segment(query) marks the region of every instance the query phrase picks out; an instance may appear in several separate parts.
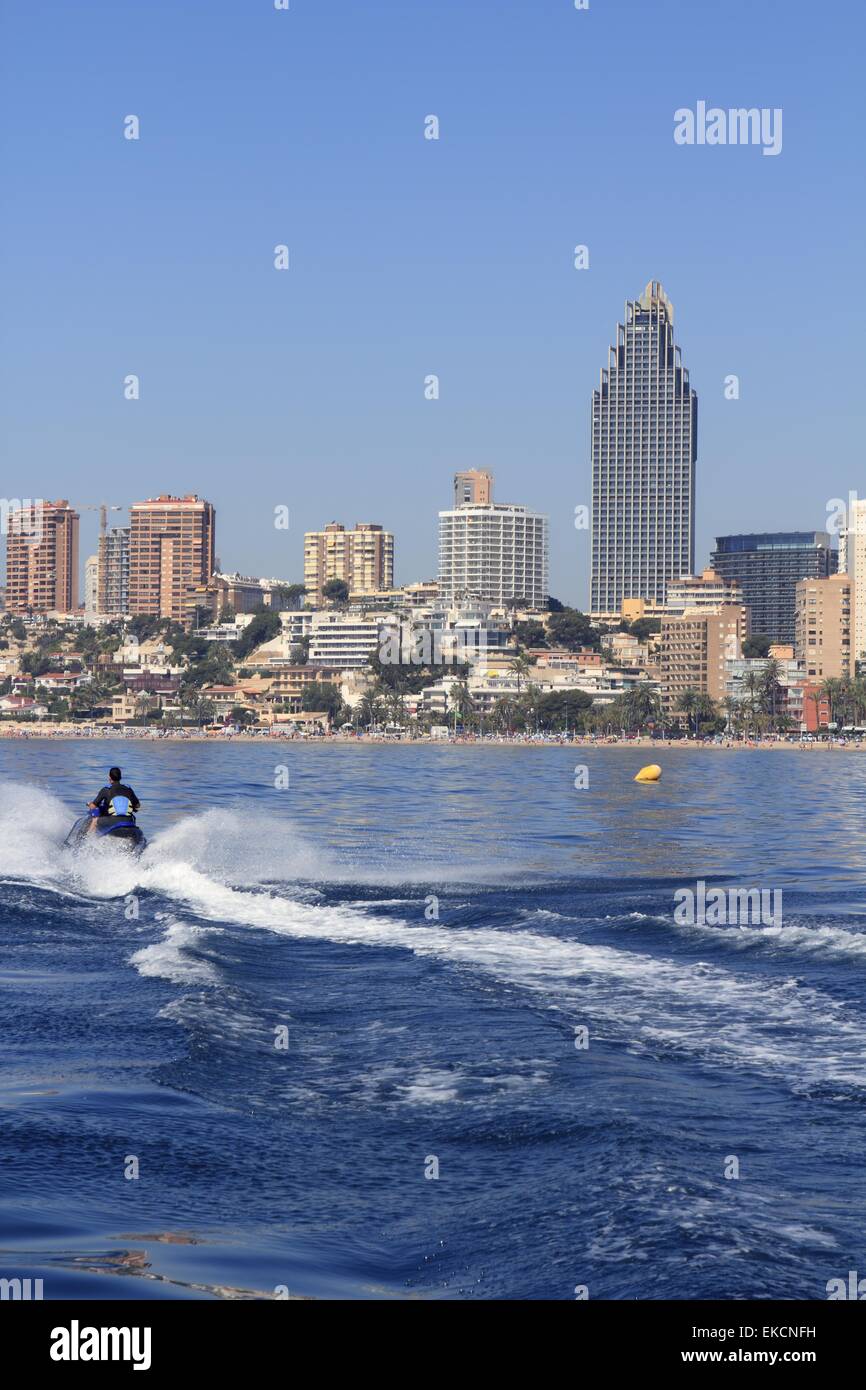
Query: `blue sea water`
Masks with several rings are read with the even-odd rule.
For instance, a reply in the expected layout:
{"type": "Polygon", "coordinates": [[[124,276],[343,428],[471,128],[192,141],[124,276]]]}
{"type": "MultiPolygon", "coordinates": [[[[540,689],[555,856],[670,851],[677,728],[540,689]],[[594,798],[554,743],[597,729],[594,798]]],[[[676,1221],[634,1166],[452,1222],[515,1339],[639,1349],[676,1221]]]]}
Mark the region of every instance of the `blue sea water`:
{"type": "Polygon", "coordinates": [[[591,1299],[826,1298],[826,1281],[866,1267],[864,1144],[866,1085],[866,757],[855,753],[664,749],[660,785],[634,784],[642,753],[627,749],[73,742],[34,740],[0,746],[0,1276],[42,1278],[46,1298],[274,1296],[571,1299],[585,1285],[591,1299]],[[150,847],[139,861],[112,849],[70,856],[59,842],[114,760],[140,794],[150,847]],[[673,894],[697,883],[781,890],[781,925],[679,925],[673,894]],[[589,787],[575,788],[575,765],[588,766],[589,787]]]}

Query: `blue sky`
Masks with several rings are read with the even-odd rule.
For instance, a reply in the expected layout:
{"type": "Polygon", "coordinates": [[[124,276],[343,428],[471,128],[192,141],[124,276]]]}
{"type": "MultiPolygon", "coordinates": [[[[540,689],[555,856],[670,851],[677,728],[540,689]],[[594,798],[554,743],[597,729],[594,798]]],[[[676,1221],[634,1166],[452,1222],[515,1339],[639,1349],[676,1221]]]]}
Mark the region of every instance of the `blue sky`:
{"type": "MultiPolygon", "coordinates": [[[[589,534],[573,530],[574,506],[589,501],[589,403],[625,300],[660,278],[675,304],[677,333],[699,400],[696,563],[706,562],[714,533],[823,525],[828,497],[866,491],[863,461],[863,349],[858,298],[863,259],[863,8],[854,1],[738,0],[712,5],[593,0],[584,13],[565,0],[293,0],[287,13],[266,0],[0,0],[2,184],[1,494],[126,504],[160,491],[199,491],[217,505],[217,548],[224,567],[300,579],[303,532],[333,519],[379,521],[396,533],[399,582],[436,574],[436,511],[448,503],[455,468],[492,467],[498,500],[523,502],[551,516],[551,592],[586,606],[589,534]],[[783,108],[783,153],[771,159],[752,147],[678,147],[673,140],[674,110],[708,104],[783,108]],[[291,506],[291,530],[273,529],[273,506],[291,506]],[[273,270],[275,244],[290,246],[291,270],[273,270]],[[141,377],[141,400],[123,400],[126,374],[141,377]],[[590,270],[572,268],[575,244],[590,246],[590,270]],[[140,116],[141,140],[123,139],[123,118],[140,116]],[[740,376],[740,400],[724,400],[726,374],[740,376]],[[422,138],[427,114],[441,121],[439,142],[422,138]],[[424,377],[440,377],[440,400],[424,400],[424,377]]],[[[96,514],[83,513],[82,555],[95,546],[96,514]]]]}

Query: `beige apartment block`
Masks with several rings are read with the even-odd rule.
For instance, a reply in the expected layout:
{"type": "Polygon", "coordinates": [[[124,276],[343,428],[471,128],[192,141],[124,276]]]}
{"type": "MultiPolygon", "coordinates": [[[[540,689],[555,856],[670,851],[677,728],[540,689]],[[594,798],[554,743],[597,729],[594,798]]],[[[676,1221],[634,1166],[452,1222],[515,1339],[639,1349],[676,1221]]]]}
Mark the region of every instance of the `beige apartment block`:
{"type": "Polygon", "coordinates": [[[658,657],[662,700],[666,713],[675,712],[682,695],[688,689],[709,695],[715,701],[722,701],[726,692],[726,661],[741,659],[742,643],[749,634],[749,609],[743,605],[721,604],[714,609],[692,608],[680,614],[662,615],[659,653],[658,657]]]}
{"type": "Polygon", "coordinates": [[[346,583],[351,593],[365,595],[393,588],[394,556],[394,536],[375,523],[357,523],[353,530],[348,530],[341,524],[332,522],[321,531],[306,533],[304,543],[304,582],[308,606],[322,603],[324,585],[333,580],[340,580],[346,583]]]}
{"type": "Polygon", "coordinates": [[[79,532],[79,514],[63,499],[53,502],[35,501],[9,511],[7,526],[6,611],[15,614],[59,612],[68,614],[78,609],[79,532]]]}
{"type": "Polygon", "coordinates": [[[673,581],[667,586],[665,607],[666,611],[673,613],[681,613],[691,608],[716,607],[725,604],[743,604],[742,590],[738,582],[726,580],[709,567],[699,575],[687,575],[673,581]]]}
{"type": "Polygon", "coordinates": [[[472,469],[455,473],[454,480],[454,507],[473,504],[484,505],[492,504],[494,479],[492,471],[472,469]]]}
{"type": "Polygon", "coordinates": [[[147,614],[184,622],[191,621],[196,605],[206,602],[205,588],[214,571],[215,537],[215,515],[213,505],[193,494],[182,497],[164,495],[135,504],[130,510],[129,553],[129,611],[133,614],[147,614]]]}
{"type": "Polygon", "coordinates": [[[810,578],[799,581],[796,587],[795,632],[795,649],[797,658],[805,663],[805,675],[816,680],[839,679],[853,675],[852,646],[852,583],[848,573],[838,573],[824,579],[810,578]]]}
{"type": "Polygon", "coordinates": [[[839,544],[839,571],[848,574],[851,584],[851,648],[854,661],[866,661],[866,500],[850,496],[848,504],[846,527],[840,531],[839,544]]]}

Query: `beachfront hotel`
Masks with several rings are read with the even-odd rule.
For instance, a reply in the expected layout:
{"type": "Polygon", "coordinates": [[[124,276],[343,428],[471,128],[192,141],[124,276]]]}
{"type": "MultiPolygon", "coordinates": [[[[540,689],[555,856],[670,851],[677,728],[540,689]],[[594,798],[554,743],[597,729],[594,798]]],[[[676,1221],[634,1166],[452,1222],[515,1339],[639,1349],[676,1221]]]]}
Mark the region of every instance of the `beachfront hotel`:
{"type": "Polygon", "coordinates": [[[624,600],[643,599],[651,605],[663,605],[668,583],[694,571],[695,462],[697,451],[697,398],[673,335],[674,308],[659,282],[650,282],[639,299],[625,303],[625,322],[617,326],[615,346],[610,347],[608,367],[602,369],[599,388],[593,392],[591,436],[592,482],[591,579],[590,610],[595,618],[617,618],[624,600]]]}
{"type": "Polygon", "coordinates": [[[164,495],[134,504],[130,509],[129,562],[129,613],[151,615],[186,623],[191,620],[196,606],[205,602],[204,590],[214,570],[215,536],[215,513],[212,504],[193,494],[182,497],[164,495]]]}
{"type": "Polygon", "coordinates": [[[9,613],[21,615],[56,612],[69,613],[77,610],[79,589],[79,514],[64,499],[53,502],[41,501],[28,502],[9,511],[7,526],[6,591],[6,608],[9,613]]]}
{"type": "Polygon", "coordinates": [[[322,602],[324,586],[333,579],[345,582],[350,592],[362,595],[389,589],[393,586],[394,562],[394,536],[379,524],[357,523],[352,531],[341,524],[332,522],[321,531],[304,533],[304,581],[307,602],[318,605],[322,602]]]}
{"type": "Polygon", "coordinates": [[[723,604],[713,609],[695,608],[662,616],[659,652],[658,656],[662,705],[668,715],[676,712],[681,698],[687,690],[706,695],[718,702],[726,696],[727,663],[742,658],[742,643],[749,635],[749,609],[741,604],[723,604]]]}

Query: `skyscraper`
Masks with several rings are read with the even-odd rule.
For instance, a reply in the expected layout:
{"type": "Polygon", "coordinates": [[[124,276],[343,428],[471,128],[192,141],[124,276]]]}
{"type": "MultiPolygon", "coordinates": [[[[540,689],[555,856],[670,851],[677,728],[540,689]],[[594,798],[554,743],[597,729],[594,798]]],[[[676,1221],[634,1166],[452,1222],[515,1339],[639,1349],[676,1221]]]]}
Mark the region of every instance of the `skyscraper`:
{"type": "Polygon", "coordinates": [[[838,552],[830,547],[830,535],[826,532],[807,532],[745,534],[716,537],[716,547],[711,556],[711,568],[726,581],[739,583],[744,603],[750,608],[752,635],[766,635],[774,642],[792,644],[795,638],[796,584],[803,578],[825,578],[837,572],[838,552]]]}
{"type": "Polygon", "coordinates": [[[28,502],[9,512],[7,527],[7,584],[6,607],[12,613],[74,612],[78,606],[78,572],[79,516],[64,499],[53,502],[38,501],[28,502]]]}
{"type": "Polygon", "coordinates": [[[491,503],[487,505],[464,504],[439,513],[439,596],[446,601],[480,600],[499,606],[516,599],[531,608],[546,609],[548,597],[548,518],[521,506],[491,503]]]}
{"type": "Polygon", "coordinates": [[[304,581],[307,603],[321,603],[324,585],[334,579],[344,581],[351,593],[370,594],[393,586],[394,562],[394,535],[383,530],[381,524],[359,523],[350,532],[341,524],[332,521],[322,531],[305,533],[304,542],[304,581]]]}
{"type": "Polygon", "coordinates": [[[203,590],[214,570],[215,515],[213,505],[193,494],[181,498],[165,495],[134,504],[130,511],[129,560],[129,611],[134,614],[147,614],[185,622],[191,621],[197,604],[205,603],[203,590]]]}
{"type": "Polygon", "coordinates": [[[851,586],[851,650],[852,662],[866,662],[866,499],[858,499],[852,496],[848,503],[847,526],[840,531],[839,542],[839,571],[849,575],[851,586]]]}
{"type": "Polygon", "coordinates": [[[102,532],[99,542],[99,575],[98,612],[102,615],[122,615],[129,612],[129,553],[130,527],[118,527],[102,532]]]}
{"type": "Polygon", "coordinates": [[[668,582],[694,571],[694,493],[697,446],[697,397],[689,382],[673,332],[674,308],[659,282],[651,281],[639,300],[626,303],[624,324],[617,325],[616,345],[609,349],[609,365],[601,371],[600,387],[593,393],[591,440],[592,464],[592,497],[591,612],[598,616],[618,616],[623,599],[642,598],[660,606],[664,601],[668,582]]]}

